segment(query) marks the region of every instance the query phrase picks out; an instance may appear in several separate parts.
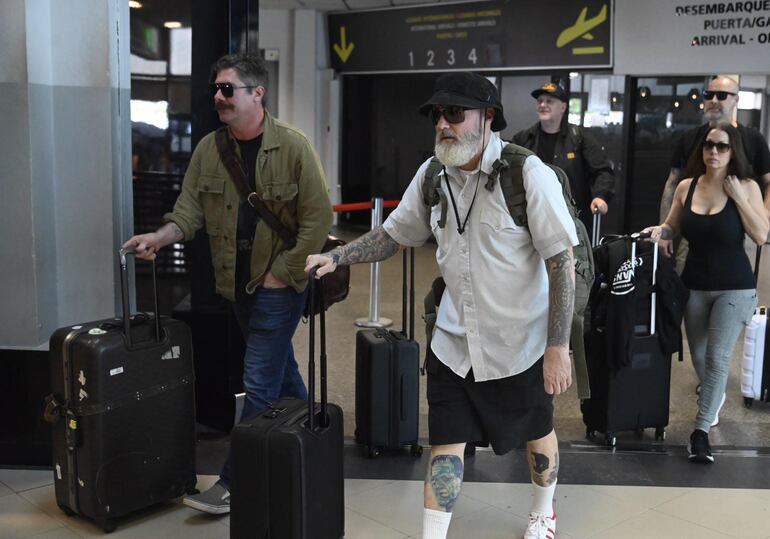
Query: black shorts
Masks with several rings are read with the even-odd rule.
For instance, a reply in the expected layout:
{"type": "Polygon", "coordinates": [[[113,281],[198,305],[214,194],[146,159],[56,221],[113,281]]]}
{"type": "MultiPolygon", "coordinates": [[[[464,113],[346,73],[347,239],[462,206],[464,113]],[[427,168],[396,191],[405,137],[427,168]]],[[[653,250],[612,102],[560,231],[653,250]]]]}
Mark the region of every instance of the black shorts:
{"type": "Polygon", "coordinates": [[[475,383],[472,369],[464,379],[457,375],[428,350],[426,365],[427,377],[427,397],[429,408],[429,441],[431,445],[441,445],[461,443],[472,443],[479,446],[487,446],[491,443],[495,453],[501,455],[515,448],[524,447],[527,441],[536,440],[547,436],[553,429],[553,397],[545,392],[543,376],[543,360],[542,356],[529,370],[507,378],[475,383]]]}

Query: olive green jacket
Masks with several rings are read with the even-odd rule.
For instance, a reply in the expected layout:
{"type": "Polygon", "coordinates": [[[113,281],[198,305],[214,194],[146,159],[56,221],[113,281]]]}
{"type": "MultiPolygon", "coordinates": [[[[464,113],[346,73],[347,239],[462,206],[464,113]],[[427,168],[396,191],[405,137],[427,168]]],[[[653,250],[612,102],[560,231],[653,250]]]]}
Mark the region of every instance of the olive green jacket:
{"type": "MultiPolygon", "coordinates": [[[[265,273],[269,270],[278,278],[299,292],[307,286],[307,276],[304,270],[306,257],[321,250],[332,223],[332,211],[325,176],[318,156],[302,132],[274,118],[265,111],[263,138],[256,164],[256,192],[289,230],[297,231],[296,245],[289,249],[275,232],[261,219],[257,222],[251,258],[251,278],[245,290],[250,294],[262,283],[265,273]]],[[[182,185],[182,190],[171,213],[164,215],[165,222],[173,222],[181,229],[185,240],[191,239],[203,225],[209,236],[217,293],[234,302],[235,293],[236,236],[240,196],[219,156],[213,132],[205,136],[195,148],[182,185]]]]}

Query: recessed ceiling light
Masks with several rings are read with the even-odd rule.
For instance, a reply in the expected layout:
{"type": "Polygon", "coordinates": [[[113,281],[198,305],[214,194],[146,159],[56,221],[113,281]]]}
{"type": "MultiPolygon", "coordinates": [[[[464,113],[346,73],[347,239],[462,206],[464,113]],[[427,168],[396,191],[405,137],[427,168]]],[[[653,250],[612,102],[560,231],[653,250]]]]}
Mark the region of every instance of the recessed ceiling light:
{"type": "Polygon", "coordinates": [[[138,9],[143,7],[143,4],[140,2],[136,0],[129,0],[128,5],[129,3],[129,7],[134,9],[138,9]]]}
{"type": "Polygon", "coordinates": [[[178,21],[168,21],[164,23],[164,27],[171,29],[181,28],[182,27],[182,23],[178,21]]]}

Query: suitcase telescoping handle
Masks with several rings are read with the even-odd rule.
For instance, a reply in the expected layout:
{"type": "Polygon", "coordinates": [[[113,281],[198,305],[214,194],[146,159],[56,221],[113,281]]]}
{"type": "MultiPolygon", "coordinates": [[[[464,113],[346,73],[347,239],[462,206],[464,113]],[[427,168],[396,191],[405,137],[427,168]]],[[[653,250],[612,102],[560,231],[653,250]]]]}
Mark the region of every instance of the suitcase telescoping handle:
{"type": "MultiPolygon", "coordinates": [[[[123,248],[119,250],[120,270],[124,330],[128,347],[132,348],[132,343],[130,323],[130,309],[128,280],[127,259],[127,255],[135,255],[134,248],[123,248]]],[[[155,261],[151,259],[154,315],[155,335],[156,342],[161,343],[161,336],[158,303],[156,266],[155,261]]]]}
{"type": "MultiPolygon", "coordinates": [[[[310,313],[319,313],[320,321],[320,391],[321,427],[326,428],[329,424],[327,405],[327,367],[326,344],[325,311],[323,304],[316,309],[315,301],[317,296],[323,303],[323,293],[315,295],[315,287],[323,287],[322,279],[316,279],[317,266],[311,269],[309,276],[310,313]]],[[[316,428],[315,407],[315,315],[311,314],[309,318],[309,356],[308,379],[308,406],[309,428],[312,432],[316,428]]]]}
{"type": "Polygon", "coordinates": [[[414,283],[415,261],[415,252],[413,247],[409,247],[409,271],[407,267],[407,250],[403,250],[403,270],[402,293],[402,332],[407,339],[414,339],[415,309],[415,287],[414,283]],[[409,331],[407,334],[407,301],[409,301],[408,319],[409,331]],[[409,276],[409,292],[407,292],[407,273],[409,276]]]}
{"type": "Polygon", "coordinates": [[[601,236],[600,230],[601,228],[601,214],[597,211],[593,213],[592,242],[592,248],[596,247],[600,244],[601,236]]]}
{"type": "Polygon", "coordinates": [[[762,245],[757,245],[754,268],[755,284],[758,285],[758,281],[760,266],[762,250],[762,245]]]}
{"type": "MultiPolygon", "coordinates": [[[[653,253],[652,282],[651,305],[650,335],[654,335],[656,331],[656,277],[658,262],[658,243],[657,240],[654,242],[653,253]]],[[[637,241],[650,238],[652,234],[649,232],[637,232],[630,235],[632,240],[631,249],[631,260],[635,279],[636,255],[636,249],[637,241]]]]}

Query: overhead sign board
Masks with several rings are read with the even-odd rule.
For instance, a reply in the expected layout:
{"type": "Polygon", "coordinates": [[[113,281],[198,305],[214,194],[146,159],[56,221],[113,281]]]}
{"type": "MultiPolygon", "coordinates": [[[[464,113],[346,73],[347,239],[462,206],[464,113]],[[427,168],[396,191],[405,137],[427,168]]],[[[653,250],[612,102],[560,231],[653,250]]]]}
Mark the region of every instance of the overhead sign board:
{"type": "Polygon", "coordinates": [[[616,13],[615,20],[617,32],[615,56],[615,72],[620,74],[639,75],[669,75],[715,73],[767,74],[770,70],[770,0],[700,1],[644,0],[615,0],[616,13]]]}
{"type": "Polygon", "coordinates": [[[612,2],[608,0],[581,0],[568,2],[561,0],[492,0],[338,13],[328,14],[329,52],[333,69],[343,73],[472,70],[515,70],[549,68],[611,67],[612,23],[612,2]]]}

